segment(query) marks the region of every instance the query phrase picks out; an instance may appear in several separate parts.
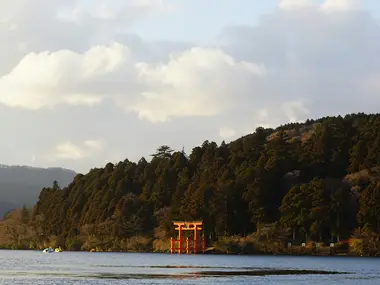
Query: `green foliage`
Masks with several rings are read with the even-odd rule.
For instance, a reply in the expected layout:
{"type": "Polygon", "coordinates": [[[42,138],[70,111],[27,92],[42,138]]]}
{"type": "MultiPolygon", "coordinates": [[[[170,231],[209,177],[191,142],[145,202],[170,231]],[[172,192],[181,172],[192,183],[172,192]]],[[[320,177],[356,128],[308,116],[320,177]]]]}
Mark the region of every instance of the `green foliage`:
{"type": "Polygon", "coordinates": [[[155,239],[153,242],[153,252],[165,253],[169,253],[170,251],[170,239],[155,239]]]}
{"type": "Polygon", "coordinates": [[[166,145],[163,145],[158,148],[156,153],[151,155],[152,156],[155,158],[170,158],[173,151],[170,147],[166,145]]]}
{"type": "Polygon", "coordinates": [[[237,254],[250,254],[259,253],[258,247],[259,247],[258,243],[257,242],[252,235],[244,238],[245,237],[236,236],[232,236],[230,237],[226,237],[222,238],[215,243],[215,250],[218,252],[230,254],[230,253],[237,254]]]}
{"type": "Polygon", "coordinates": [[[214,142],[205,141],[201,146],[195,147],[188,156],[182,151],[174,151],[167,145],[160,146],[149,163],[143,158],[137,163],[126,160],[115,164],[109,163],[103,168],[95,168],[85,175],[77,175],[69,186],[62,189],[56,184],[49,188],[43,188],[33,212],[32,219],[33,227],[40,237],[62,236],[68,248],[102,249],[119,248],[139,250],[150,246],[133,240],[142,236],[156,238],[152,243],[153,250],[167,250],[168,238],[174,235],[171,222],[175,219],[201,219],[205,222],[204,233],[208,243],[218,240],[218,246],[232,252],[239,251],[231,240],[227,242],[224,238],[228,236],[247,236],[254,233],[259,237],[271,235],[281,236],[281,238],[264,239],[270,246],[263,251],[280,247],[284,241],[306,242],[309,238],[327,243],[348,238],[356,227],[368,227],[378,236],[380,223],[380,169],[380,139],[380,116],[359,114],[343,117],[330,117],[282,126],[275,130],[259,128],[253,133],[228,144],[223,143],[219,146],[214,142]],[[274,228],[268,229],[267,224],[274,224],[274,228]],[[128,246],[119,242],[129,240],[128,246]]]}
{"type": "Polygon", "coordinates": [[[371,230],[375,232],[380,236],[380,182],[372,182],[369,186],[365,188],[362,194],[359,213],[358,212],[359,219],[361,222],[366,224],[371,230]]]}

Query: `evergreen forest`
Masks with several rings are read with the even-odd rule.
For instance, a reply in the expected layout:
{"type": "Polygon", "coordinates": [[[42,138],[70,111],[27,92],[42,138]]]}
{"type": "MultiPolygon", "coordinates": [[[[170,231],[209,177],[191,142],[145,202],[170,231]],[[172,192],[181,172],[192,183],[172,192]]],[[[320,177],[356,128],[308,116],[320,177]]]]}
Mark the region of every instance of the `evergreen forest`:
{"type": "Polygon", "coordinates": [[[163,145],[148,159],[142,158],[136,163],[127,159],[116,164],[109,163],[101,168],[94,168],[86,174],[77,174],[71,183],[62,189],[55,181],[51,187],[42,189],[35,207],[31,211],[20,209],[18,221],[6,225],[10,243],[37,248],[53,243],[72,250],[122,250],[167,252],[170,246],[169,238],[175,235],[172,220],[203,220],[205,237],[209,246],[220,252],[253,253],[258,252],[276,253],[285,251],[289,242],[295,245],[306,243],[327,245],[333,242],[343,247],[350,240],[350,252],[359,255],[380,255],[380,114],[358,114],[330,117],[283,125],[275,129],[258,127],[255,132],[228,143],[219,144],[207,140],[189,152],[173,150],[170,146],[163,145]],[[23,224],[24,230],[14,234],[23,224]]]}

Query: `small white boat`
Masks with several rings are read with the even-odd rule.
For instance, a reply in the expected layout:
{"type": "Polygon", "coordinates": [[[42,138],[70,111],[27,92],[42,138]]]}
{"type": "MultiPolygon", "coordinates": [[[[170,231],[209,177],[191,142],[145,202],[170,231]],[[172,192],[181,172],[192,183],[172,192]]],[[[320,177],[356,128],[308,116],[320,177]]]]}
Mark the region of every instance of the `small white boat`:
{"type": "Polygon", "coordinates": [[[43,251],[43,253],[52,253],[55,251],[51,248],[45,248],[43,251]]]}

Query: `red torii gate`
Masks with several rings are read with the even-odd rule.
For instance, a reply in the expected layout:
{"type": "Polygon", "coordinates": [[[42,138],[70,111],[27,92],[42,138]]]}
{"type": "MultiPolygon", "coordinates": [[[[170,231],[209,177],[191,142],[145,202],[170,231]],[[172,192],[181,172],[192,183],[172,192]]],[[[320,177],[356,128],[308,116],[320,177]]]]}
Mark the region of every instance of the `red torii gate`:
{"type": "Polygon", "coordinates": [[[203,227],[203,221],[193,221],[189,222],[185,221],[177,221],[172,223],[177,227],[174,229],[178,231],[178,239],[170,238],[171,246],[171,253],[176,252],[180,254],[185,252],[188,253],[192,253],[196,254],[198,251],[199,247],[204,254],[206,246],[204,234],[200,240],[199,237],[203,230],[202,225],[203,227]],[[183,247],[184,238],[183,238],[182,231],[193,231],[194,235],[193,236],[192,247],[190,241],[188,237],[185,239],[186,243],[186,247],[183,247]],[[175,243],[179,243],[176,248],[175,243]]]}

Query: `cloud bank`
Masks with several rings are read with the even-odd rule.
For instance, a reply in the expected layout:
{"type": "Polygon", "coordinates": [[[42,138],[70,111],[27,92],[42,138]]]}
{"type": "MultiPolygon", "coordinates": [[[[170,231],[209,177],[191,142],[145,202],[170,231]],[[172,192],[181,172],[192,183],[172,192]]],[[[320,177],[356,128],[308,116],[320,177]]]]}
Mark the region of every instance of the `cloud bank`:
{"type": "MultiPolygon", "coordinates": [[[[359,0],[327,0],[320,4],[310,0],[280,0],[276,10],[262,17],[256,26],[230,26],[221,31],[216,44],[210,45],[185,44],[173,42],[150,42],[133,35],[133,24],[152,13],[171,13],[164,1],[127,1],[123,2],[95,1],[90,7],[82,1],[40,1],[38,5],[31,5],[29,1],[18,1],[0,3],[0,41],[7,43],[0,46],[0,58],[4,63],[0,69],[0,104],[21,114],[52,112],[59,109],[82,109],[81,116],[90,116],[91,110],[118,110],[110,112],[118,115],[118,120],[124,116],[126,127],[138,124],[147,132],[176,130],[182,134],[170,140],[179,146],[189,141],[196,142],[207,139],[232,139],[254,130],[258,125],[271,126],[312,117],[358,112],[378,112],[380,105],[380,56],[379,21],[368,12],[361,9],[359,0]],[[194,139],[195,132],[187,134],[183,124],[199,130],[198,137],[194,139]],[[206,128],[213,131],[211,137],[203,137],[206,128]],[[201,119],[204,123],[204,131],[198,126],[201,119]]],[[[107,136],[123,135],[115,126],[113,134],[103,123],[104,119],[115,125],[111,115],[107,118],[100,116],[94,124],[101,126],[86,138],[85,125],[81,134],[82,145],[73,144],[73,133],[60,134],[60,140],[50,142],[55,148],[54,160],[85,160],[88,153],[97,153],[101,162],[110,155],[104,148],[87,145],[92,134],[107,141],[107,136]]],[[[162,142],[156,138],[155,144],[162,142]]],[[[119,145],[119,153],[124,153],[119,145]]]]}

